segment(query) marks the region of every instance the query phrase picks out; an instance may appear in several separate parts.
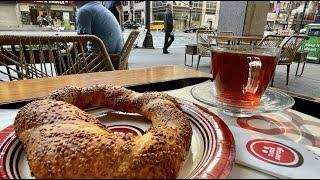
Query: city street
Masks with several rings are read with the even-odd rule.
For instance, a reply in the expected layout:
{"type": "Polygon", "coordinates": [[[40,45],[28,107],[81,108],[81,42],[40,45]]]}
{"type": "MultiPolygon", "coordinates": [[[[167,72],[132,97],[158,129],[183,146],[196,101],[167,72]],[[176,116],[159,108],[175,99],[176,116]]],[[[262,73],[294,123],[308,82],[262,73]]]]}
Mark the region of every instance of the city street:
{"type": "MultiPolygon", "coordinates": [[[[184,66],[184,53],[186,44],[191,44],[196,43],[196,33],[175,32],[175,40],[171,46],[168,50],[171,54],[163,54],[162,49],[164,41],[164,32],[152,32],[153,44],[155,49],[151,49],[135,48],[131,52],[129,60],[129,68],[131,69],[149,67],[163,65],[175,65],[193,69],[196,69],[196,65],[198,57],[194,55],[193,67],[184,66]]],[[[309,96],[313,96],[320,97],[320,72],[319,70],[320,64],[306,63],[305,69],[302,77],[295,77],[296,67],[297,69],[297,63],[294,62],[291,66],[290,73],[290,78],[288,87],[285,83],[286,81],[286,66],[277,66],[276,70],[276,74],[274,83],[274,87],[275,87],[309,96]]],[[[27,35],[75,35],[77,32],[72,32],[32,31],[0,31],[0,35],[3,34],[7,34],[14,35],[12,34],[27,35]]],[[[210,58],[202,57],[199,66],[199,71],[210,72],[211,67],[210,64],[210,58]]],[[[125,40],[126,40],[131,30],[126,30],[123,34],[125,40]]],[[[191,56],[187,55],[187,63],[190,64],[191,62],[191,56]]],[[[299,70],[300,73],[302,67],[302,63],[299,70]]]]}

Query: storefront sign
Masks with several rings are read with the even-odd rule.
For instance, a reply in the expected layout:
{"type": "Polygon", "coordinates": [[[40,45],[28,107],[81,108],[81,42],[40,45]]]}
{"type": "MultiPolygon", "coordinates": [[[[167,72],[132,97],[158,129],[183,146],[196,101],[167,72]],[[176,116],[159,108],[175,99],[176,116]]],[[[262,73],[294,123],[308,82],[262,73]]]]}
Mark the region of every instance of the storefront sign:
{"type": "Polygon", "coordinates": [[[63,12],[63,20],[70,20],[69,12],[63,12]]]}
{"type": "Polygon", "coordinates": [[[267,21],[275,21],[277,16],[277,13],[268,13],[267,16],[267,21]]]}
{"type": "Polygon", "coordinates": [[[20,11],[25,12],[30,12],[29,7],[28,5],[20,5],[20,11]]]}
{"type": "Polygon", "coordinates": [[[68,6],[72,6],[72,1],[16,1],[19,3],[28,3],[41,4],[60,5],[68,6]]]}

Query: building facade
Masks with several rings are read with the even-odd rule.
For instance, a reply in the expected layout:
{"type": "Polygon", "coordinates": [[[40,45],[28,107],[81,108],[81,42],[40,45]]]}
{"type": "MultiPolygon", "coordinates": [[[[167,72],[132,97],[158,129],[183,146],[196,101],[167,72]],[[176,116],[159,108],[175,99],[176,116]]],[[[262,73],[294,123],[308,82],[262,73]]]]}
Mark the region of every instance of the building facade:
{"type": "MultiPolygon", "coordinates": [[[[190,21],[190,26],[199,26],[216,27],[216,20],[217,8],[219,3],[216,1],[191,1],[191,7],[189,1],[173,1],[174,7],[173,6],[174,19],[174,25],[176,29],[184,29],[188,27],[190,21]],[[191,15],[191,22],[190,19],[190,13],[191,15]]],[[[145,25],[145,1],[123,1],[124,11],[124,19],[125,21],[129,20],[138,22],[145,25]]],[[[156,20],[163,21],[163,15],[166,9],[166,1],[152,1],[150,9],[151,13],[151,21],[156,20]]]]}
{"type": "Polygon", "coordinates": [[[305,27],[308,24],[316,22],[316,18],[319,13],[320,6],[319,1],[270,1],[269,11],[268,16],[266,20],[266,26],[274,32],[281,34],[285,30],[291,30],[297,33],[300,29],[305,27]]]}
{"type": "Polygon", "coordinates": [[[17,3],[19,10],[21,14],[21,20],[23,25],[38,25],[39,23],[37,19],[40,17],[44,17],[49,16],[53,19],[57,19],[57,27],[58,25],[62,26],[63,21],[67,19],[68,19],[72,22],[74,22],[73,12],[74,10],[71,1],[17,1],[17,3]]]}
{"type": "Polygon", "coordinates": [[[124,15],[124,20],[127,21],[129,20],[139,22],[137,23],[145,24],[145,1],[123,1],[124,15]]]}
{"type": "MultiPolygon", "coordinates": [[[[184,29],[190,26],[204,26],[213,28],[217,26],[216,23],[216,18],[218,2],[216,1],[174,1],[173,3],[174,25],[176,29],[184,29]]],[[[152,19],[155,20],[163,20],[164,13],[166,9],[166,2],[164,1],[152,1],[152,19]]]]}
{"type": "Polygon", "coordinates": [[[0,23],[1,27],[9,28],[12,27],[18,27],[39,26],[39,20],[49,16],[52,21],[52,26],[63,27],[65,22],[67,21],[72,24],[75,22],[75,16],[74,14],[75,10],[72,1],[27,1],[4,1],[0,2],[0,23]]]}

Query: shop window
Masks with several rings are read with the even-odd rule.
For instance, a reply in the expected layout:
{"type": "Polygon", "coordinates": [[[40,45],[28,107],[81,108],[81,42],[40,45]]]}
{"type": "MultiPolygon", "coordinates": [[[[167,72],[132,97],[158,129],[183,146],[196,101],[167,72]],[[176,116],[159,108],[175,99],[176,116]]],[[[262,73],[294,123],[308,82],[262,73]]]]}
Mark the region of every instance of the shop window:
{"type": "Polygon", "coordinates": [[[192,3],[192,7],[197,7],[202,8],[202,2],[200,1],[193,1],[192,3]]]}
{"type": "Polygon", "coordinates": [[[201,17],[201,14],[192,14],[192,20],[195,21],[200,21],[201,17]]]}
{"type": "Polygon", "coordinates": [[[154,13],[153,16],[153,20],[163,20],[164,18],[164,17],[163,13],[154,13]]]}
{"type": "Polygon", "coordinates": [[[135,21],[139,23],[141,23],[141,11],[135,11],[135,21]]]}
{"type": "Polygon", "coordinates": [[[179,13],[175,13],[175,19],[188,19],[188,13],[185,13],[181,12],[179,13]]]}
{"type": "Polygon", "coordinates": [[[160,2],[162,1],[157,1],[155,2],[156,4],[155,5],[156,7],[163,6],[166,4],[164,3],[160,2]]]}
{"type": "Polygon", "coordinates": [[[206,4],[206,8],[209,9],[215,9],[216,3],[217,2],[207,1],[206,4]]]}
{"type": "Polygon", "coordinates": [[[30,25],[30,13],[26,11],[22,11],[24,12],[21,12],[21,20],[22,24],[26,25],[30,25]]]}
{"type": "Polygon", "coordinates": [[[320,29],[311,29],[309,33],[308,32],[308,36],[313,36],[320,37],[320,29]]]}

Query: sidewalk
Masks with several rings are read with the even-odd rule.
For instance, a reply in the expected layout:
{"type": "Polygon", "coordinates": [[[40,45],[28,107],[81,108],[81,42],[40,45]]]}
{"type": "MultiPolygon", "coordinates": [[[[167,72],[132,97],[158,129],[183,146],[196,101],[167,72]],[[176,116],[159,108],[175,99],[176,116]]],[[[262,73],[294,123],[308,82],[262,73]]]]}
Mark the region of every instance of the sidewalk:
{"type": "MultiPolygon", "coordinates": [[[[296,67],[297,69],[297,63],[294,62],[291,66],[290,70],[289,83],[288,87],[286,84],[286,66],[277,66],[275,78],[274,83],[274,87],[298,93],[309,96],[313,96],[320,97],[320,64],[306,63],[304,71],[302,77],[295,77],[296,67]]],[[[133,49],[130,56],[129,63],[129,68],[132,69],[149,67],[163,65],[175,65],[180,66],[185,68],[196,69],[196,65],[198,57],[194,55],[194,60],[193,67],[184,66],[184,47],[173,47],[169,48],[170,54],[162,54],[162,48],[150,49],[133,49]]],[[[210,63],[211,59],[205,57],[201,59],[199,66],[199,71],[210,72],[211,68],[210,63]]],[[[191,56],[187,54],[187,64],[191,64],[191,56]]],[[[302,67],[301,63],[298,74],[300,74],[302,67]]]]}

